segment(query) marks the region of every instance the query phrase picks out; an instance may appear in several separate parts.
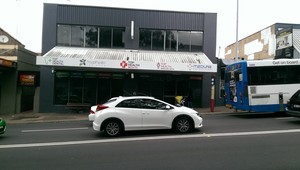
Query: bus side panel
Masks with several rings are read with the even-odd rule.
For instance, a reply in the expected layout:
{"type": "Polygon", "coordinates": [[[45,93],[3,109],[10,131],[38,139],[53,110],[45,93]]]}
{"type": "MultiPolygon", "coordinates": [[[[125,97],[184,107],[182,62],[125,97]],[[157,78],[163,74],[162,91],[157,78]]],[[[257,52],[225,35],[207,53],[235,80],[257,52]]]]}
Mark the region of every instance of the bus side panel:
{"type": "MultiPolygon", "coordinates": [[[[250,106],[249,111],[252,112],[278,112],[280,111],[280,107],[282,107],[278,104],[275,104],[271,105],[256,105],[250,106]]],[[[284,104],[283,106],[285,109],[286,105],[286,104],[284,104]]]]}
{"type": "Polygon", "coordinates": [[[248,87],[249,95],[249,111],[260,112],[274,112],[285,111],[287,100],[299,89],[299,85],[297,84],[284,84],[282,85],[270,85],[250,86],[248,87]]]}

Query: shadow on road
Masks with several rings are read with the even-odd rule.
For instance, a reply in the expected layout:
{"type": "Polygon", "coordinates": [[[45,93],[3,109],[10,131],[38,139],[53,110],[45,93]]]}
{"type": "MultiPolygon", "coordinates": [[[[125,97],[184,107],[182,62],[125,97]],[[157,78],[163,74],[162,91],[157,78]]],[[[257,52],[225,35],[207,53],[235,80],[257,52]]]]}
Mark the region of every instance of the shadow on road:
{"type": "Polygon", "coordinates": [[[201,133],[202,130],[200,129],[196,129],[188,133],[180,134],[182,133],[177,133],[172,130],[147,130],[129,131],[123,132],[120,136],[116,137],[111,137],[105,136],[104,132],[97,133],[97,137],[106,138],[106,139],[119,138],[137,137],[145,137],[160,136],[164,136],[181,135],[186,135],[197,134],[201,133]]]}

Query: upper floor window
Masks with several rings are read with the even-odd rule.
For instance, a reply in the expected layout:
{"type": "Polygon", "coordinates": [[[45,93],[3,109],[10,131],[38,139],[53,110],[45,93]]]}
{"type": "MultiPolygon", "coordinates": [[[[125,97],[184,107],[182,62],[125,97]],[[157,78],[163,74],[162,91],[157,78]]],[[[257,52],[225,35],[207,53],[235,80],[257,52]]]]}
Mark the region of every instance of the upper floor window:
{"type": "Polygon", "coordinates": [[[98,28],[94,26],[87,26],[85,32],[85,46],[88,47],[98,47],[98,28]]]}
{"type": "Polygon", "coordinates": [[[71,29],[71,46],[79,47],[83,47],[84,45],[84,27],[82,26],[72,26],[71,29]]]}
{"type": "Polygon", "coordinates": [[[199,31],[186,31],[164,30],[160,30],[144,29],[140,29],[140,36],[139,45],[141,49],[148,50],[169,51],[182,51],[199,52],[203,51],[203,32],[199,31]]]}
{"type": "Polygon", "coordinates": [[[57,45],[64,46],[70,46],[71,38],[71,27],[67,25],[58,25],[57,28],[57,45]]]}
{"type": "Polygon", "coordinates": [[[98,48],[124,48],[124,40],[125,28],[105,27],[87,26],[65,25],[58,25],[57,28],[57,45],[62,46],[68,46],[98,48]]]}

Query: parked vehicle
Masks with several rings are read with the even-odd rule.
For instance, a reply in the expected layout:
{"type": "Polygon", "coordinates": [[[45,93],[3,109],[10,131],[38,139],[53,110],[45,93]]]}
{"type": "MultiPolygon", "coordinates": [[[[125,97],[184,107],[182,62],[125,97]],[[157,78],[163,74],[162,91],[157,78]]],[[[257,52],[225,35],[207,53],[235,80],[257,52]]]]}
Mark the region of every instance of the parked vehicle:
{"type": "Polygon", "coordinates": [[[5,133],[6,129],[6,123],[4,119],[0,118],[0,134],[1,134],[5,133]]]}
{"type": "Polygon", "coordinates": [[[203,126],[203,120],[198,112],[192,109],[188,108],[184,106],[175,106],[165,102],[157,99],[153,97],[143,96],[132,96],[130,97],[117,97],[110,100],[106,103],[100,106],[101,110],[96,111],[95,118],[93,124],[94,130],[99,131],[103,131],[108,136],[116,136],[120,135],[124,131],[143,130],[162,129],[173,129],[180,133],[185,133],[191,131],[192,129],[199,128],[203,126]]]}
{"type": "Polygon", "coordinates": [[[300,117],[300,90],[297,91],[297,92],[293,94],[291,98],[287,101],[286,113],[293,116],[298,117],[300,117]]]}

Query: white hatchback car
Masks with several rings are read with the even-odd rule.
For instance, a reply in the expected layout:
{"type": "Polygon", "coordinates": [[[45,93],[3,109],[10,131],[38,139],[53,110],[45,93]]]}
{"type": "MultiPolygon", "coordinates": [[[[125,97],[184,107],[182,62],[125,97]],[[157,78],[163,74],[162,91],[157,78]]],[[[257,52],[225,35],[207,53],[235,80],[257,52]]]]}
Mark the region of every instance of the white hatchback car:
{"type": "Polygon", "coordinates": [[[124,131],[142,130],[163,129],[173,129],[180,133],[185,133],[190,131],[193,129],[202,127],[203,120],[199,113],[192,109],[182,106],[178,107],[152,97],[142,96],[133,96],[129,97],[118,97],[110,99],[108,102],[101,106],[99,106],[102,110],[97,111],[93,122],[93,129],[97,131],[104,131],[105,134],[109,136],[116,136],[120,135],[124,131]]]}

